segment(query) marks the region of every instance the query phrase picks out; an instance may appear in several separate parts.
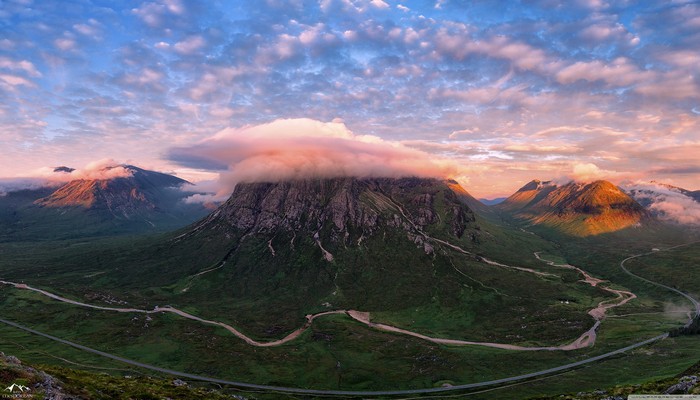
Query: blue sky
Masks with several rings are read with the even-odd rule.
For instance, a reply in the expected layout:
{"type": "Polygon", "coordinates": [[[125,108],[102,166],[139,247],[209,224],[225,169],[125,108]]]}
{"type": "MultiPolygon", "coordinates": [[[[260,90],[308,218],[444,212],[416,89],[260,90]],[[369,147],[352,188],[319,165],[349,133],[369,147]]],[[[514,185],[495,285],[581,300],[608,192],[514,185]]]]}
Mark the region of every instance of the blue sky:
{"type": "Polygon", "coordinates": [[[272,150],[240,141],[245,134],[274,143],[278,131],[290,129],[283,120],[307,121],[309,130],[345,130],[341,139],[376,143],[414,158],[422,169],[426,157],[442,164],[476,195],[493,196],[508,194],[532,179],[562,178],[627,180],[656,179],[700,190],[700,132],[700,3],[688,1],[506,1],[397,1],[383,0],[255,1],[57,1],[3,0],[0,5],[0,177],[35,175],[43,167],[62,165],[80,166],[105,158],[173,172],[192,180],[212,178],[243,168],[237,164],[272,150]],[[220,145],[234,150],[215,155],[212,148],[220,145]]]}

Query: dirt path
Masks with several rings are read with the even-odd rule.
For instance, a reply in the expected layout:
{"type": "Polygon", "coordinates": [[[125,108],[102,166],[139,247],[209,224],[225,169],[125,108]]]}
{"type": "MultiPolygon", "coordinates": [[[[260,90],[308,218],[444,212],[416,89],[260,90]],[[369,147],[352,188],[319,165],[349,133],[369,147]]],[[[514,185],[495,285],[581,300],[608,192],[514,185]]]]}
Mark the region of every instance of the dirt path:
{"type": "Polygon", "coordinates": [[[141,313],[145,314],[164,313],[173,313],[188,319],[194,320],[205,324],[218,326],[222,327],[247,343],[254,346],[261,347],[270,347],[280,345],[295,339],[311,326],[314,319],[321,316],[333,314],[345,314],[347,310],[340,310],[323,312],[311,315],[307,315],[305,324],[285,337],[281,339],[269,342],[259,342],[247,336],[238,330],[231,326],[222,322],[204,319],[170,306],[163,307],[155,306],[153,310],[147,310],[131,308],[122,308],[99,306],[68,299],[41,289],[35,288],[25,284],[0,280],[0,284],[11,285],[18,289],[30,290],[41,294],[56,300],[75,305],[99,310],[126,313],[141,313]]]}
{"type": "Polygon", "coordinates": [[[41,289],[35,288],[25,284],[0,280],[1,284],[10,285],[18,289],[28,290],[36,292],[56,300],[75,305],[100,310],[127,313],[141,313],[145,314],[164,313],[172,313],[204,324],[218,326],[223,328],[250,345],[258,347],[272,347],[284,344],[297,338],[308,329],[316,318],[334,314],[345,314],[353,319],[374,329],[411,336],[439,344],[464,346],[469,345],[481,346],[520,351],[555,350],[573,350],[592,345],[595,340],[595,331],[600,321],[592,328],[570,344],[560,346],[540,347],[529,347],[498,343],[469,341],[454,339],[436,338],[386,324],[370,322],[370,313],[354,310],[335,310],[306,315],[306,321],[303,326],[297,329],[281,339],[267,342],[260,342],[249,337],[232,326],[222,322],[209,320],[194,315],[170,306],[162,307],[155,306],[153,310],[146,310],[131,308],[122,308],[99,306],[85,303],[65,298],[41,289]]]}

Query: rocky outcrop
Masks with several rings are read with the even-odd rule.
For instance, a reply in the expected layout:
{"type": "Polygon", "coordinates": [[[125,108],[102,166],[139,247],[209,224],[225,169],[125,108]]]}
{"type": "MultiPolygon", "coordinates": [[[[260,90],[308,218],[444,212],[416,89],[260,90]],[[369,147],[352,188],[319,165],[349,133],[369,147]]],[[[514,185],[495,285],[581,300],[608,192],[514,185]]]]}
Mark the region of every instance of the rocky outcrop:
{"type": "Polygon", "coordinates": [[[10,381],[8,388],[4,388],[6,395],[8,391],[11,397],[24,397],[28,395],[32,398],[41,398],[49,400],[67,400],[71,399],[78,400],[82,398],[73,395],[67,394],[62,387],[63,385],[58,379],[44,372],[31,367],[23,365],[20,360],[13,356],[6,355],[0,351],[0,369],[4,378],[10,381]],[[24,385],[17,382],[25,382],[24,385]]]}
{"type": "Polygon", "coordinates": [[[679,379],[678,383],[671,386],[664,391],[663,394],[686,394],[698,384],[699,378],[693,375],[694,376],[684,376],[679,379]]]}

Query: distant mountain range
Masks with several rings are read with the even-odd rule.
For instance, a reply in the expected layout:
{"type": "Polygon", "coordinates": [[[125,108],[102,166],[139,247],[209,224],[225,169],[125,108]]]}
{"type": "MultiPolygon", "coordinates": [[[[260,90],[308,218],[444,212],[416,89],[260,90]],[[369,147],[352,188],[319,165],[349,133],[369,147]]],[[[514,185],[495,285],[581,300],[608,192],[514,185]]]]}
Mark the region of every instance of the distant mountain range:
{"type": "MultiPolygon", "coordinates": [[[[182,200],[195,193],[188,190],[188,182],[175,176],[143,169],[129,164],[104,168],[106,178],[92,179],[81,178],[72,180],[56,188],[47,187],[14,191],[0,197],[0,240],[23,240],[41,238],[65,238],[85,236],[164,231],[179,228],[204,216],[211,210],[200,204],[188,204],[182,200]],[[110,178],[109,169],[120,168],[120,174],[110,178]]],[[[72,174],[74,169],[64,166],[55,168],[56,173],[72,174]]]]}
{"type": "MultiPolygon", "coordinates": [[[[0,197],[0,240],[43,237],[48,238],[163,231],[184,226],[206,216],[212,209],[200,204],[189,204],[183,200],[192,194],[187,181],[171,175],[147,170],[131,165],[104,167],[104,178],[86,179],[71,167],[61,166],[54,169],[57,174],[76,174],[76,178],[56,188],[42,187],[37,189],[15,190],[0,197]]],[[[685,223],[700,223],[700,191],[692,191],[656,182],[626,186],[624,191],[607,181],[558,184],[548,181],[533,180],[507,198],[477,200],[454,180],[439,181],[476,215],[491,216],[498,213],[532,225],[541,226],[574,236],[588,236],[641,226],[657,217],[663,220],[685,223]]],[[[363,195],[377,200],[376,192],[371,187],[381,188],[380,180],[369,186],[369,180],[347,178],[355,191],[364,184],[363,195]]],[[[300,196],[294,189],[299,183],[287,182],[276,185],[290,185],[291,195],[300,196]]],[[[209,221],[225,212],[219,209],[204,221],[209,221]]],[[[305,188],[313,193],[328,189],[323,185],[317,188],[305,188]]],[[[346,200],[355,199],[355,193],[344,194],[346,200]]],[[[242,184],[236,194],[252,185],[242,184]]],[[[390,185],[381,190],[392,190],[390,185]]]]}
{"type": "Polygon", "coordinates": [[[501,203],[507,199],[507,197],[499,197],[497,198],[490,199],[484,198],[480,198],[479,201],[488,206],[496,205],[497,204],[501,203]]]}

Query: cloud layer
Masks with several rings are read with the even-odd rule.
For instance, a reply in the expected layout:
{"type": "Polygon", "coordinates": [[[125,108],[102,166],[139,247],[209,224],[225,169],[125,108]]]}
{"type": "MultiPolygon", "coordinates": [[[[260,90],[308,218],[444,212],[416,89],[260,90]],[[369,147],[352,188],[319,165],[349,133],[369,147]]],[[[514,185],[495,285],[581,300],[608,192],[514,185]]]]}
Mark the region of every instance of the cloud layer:
{"type": "Polygon", "coordinates": [[[83,167],[75,169],[68,167],[42,167],[31,171],[27,171],[24,176],[13,178],[0,178],[0,195],[15,191],[26,189],[32,190],[47,187],[55,187],[68,182],[81,179],[88,180],[113,179],[123,177],[129,177],[133,175],[132,171],[124,167],[123,164],[111,159],[102,159],[90,162],[83,167]]]}
{"type": "Polygon", "coordinates": [[[687,0],[634,2],[533,0],[494,7],[490,2],[445,0],[401,3],[381,0],[347,0],[231,2],[222,5],[186,0],[157,0],[126,2],[40,2],[7,0],[0,9],[3,34],[0,40],[0,176],[18,176],[45,165],[84,164],[96,158],[128,159],[166,171],[176,166],[163,156],[168,148],[193,146],[227,127],[256,126],[280,119],[305,117],[322,121],[342,118],[349,129],[452,160],[468,169],[472,193],[487,196],[507,195],[533,178],[552,179],[580,164],[590,164],[621,177],[639,172],[649,179],[671,181],[690,188],[700,180],[700,112],[700,28],[700,4],[687,0]]]}
{"type": "Polygon", "coordinates": [[[228,196],[237,182],[273,181],[309,178],[323,178],[347,176],[358,177],[397,177],[410,176],[433,177],[451,177],[457,175],[459,168],[453,161],[441,158],[396,142],[387,141],[373,135],[355,135],[341,122],[322,122],[310,119],[281,119],[266,124],[224,129],[212,137],[193,146],[172,148],[167,156],[172,161],[191,168],[217,168],[222,170],[222,193],[228,196]]]}
{"type": "Polygon", "coordinates": [[[644,182],[646,183],[640,183],[628,184],[624,186],[625,190],[632,193],[633,197],[641,203],[646,205],[649,210],[661,219],[682,224],[700,225],[700,203],[685,193],[680,189],[661,184],[644,182]]]}

